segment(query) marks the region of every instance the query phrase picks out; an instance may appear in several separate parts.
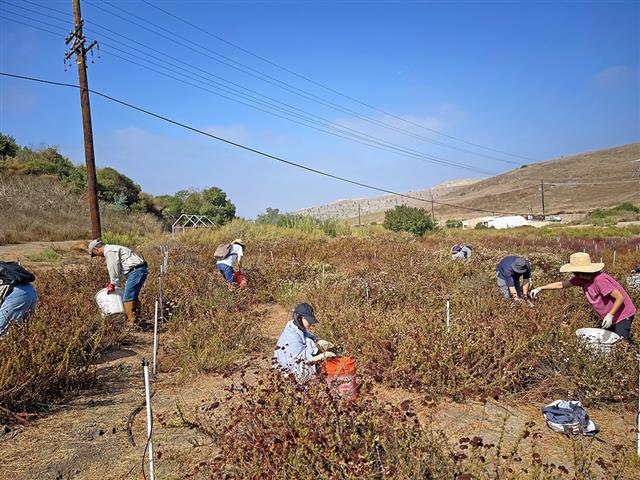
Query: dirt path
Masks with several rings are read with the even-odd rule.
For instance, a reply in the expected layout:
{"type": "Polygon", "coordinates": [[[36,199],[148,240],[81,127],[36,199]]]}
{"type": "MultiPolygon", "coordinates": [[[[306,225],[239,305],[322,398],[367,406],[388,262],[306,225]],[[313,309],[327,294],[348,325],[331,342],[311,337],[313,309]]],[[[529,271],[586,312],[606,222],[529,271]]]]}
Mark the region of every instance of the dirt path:
{"type": "Polygon", "coordinates": [[[16,244],[0,245],[0,261],[19,261],[28,268],[33,268],[35,271],[47,268],[78,264],[90,261],[86,251],[87,243],[85,240],[71,240],[69,241],[45,242],[31,242],[16,244]]]}
{"type": "MultiPolygon", "coordinates": [[[[140,412],[134,419],[132,430],[137,446],[130,446],[126,429],[127,417],[144,399],[141,363],[142,357],[150,358],[152,337],[149,333],[134,334],[132,341],[120,350],[109,352],[97,366],[96,389],[85,393],[30,424],[0,436],[0,478],[51,480],[139,479],[146,432],[145,412],[140,412]]],[[[463,437],[478,435],[486,442],[497,443],[504,434],[504,446],[509,447],[518,441],[528,422],[532,422],[542,435],[538,442],[543,460],[570,467],[572,460],[572,441],[546,429],[538,406],[519,406],[504,404],[491,400],[486,403],[427,403],[420,395],[403,390],[377,386],[372,393],[380,400],[398,405],[408,401],[422,423],[443,431],[452,443],[463,437]]],[[[200,375],[180,384],[171,373],[159,373],[155,385],[157,390],[152,402],[154,406],[154,446],[157,456],[156,470],[158,479],[183,478],[197,463],[216,454],[216,449],[205,435],[184,426],[177,412],[177,404],[191,417],[201,405],[226,396],[225,388],[238,380],[238,376],[200,375]]],[[[590,409],[591,416],[604,427],[597,448],[604,459],[609,459],[615,444],[633,445],[633,414],[615,415],[605,411],[590,409]]],[[[256,375],[270,367],[271,349],[290,314],[280,305],[268,305],[265,312],[262,333],[269,340],[262,351],[247,361],[257,368],[250,368],[245,380],[252,384],[256,375]]],[[[530,453],[530,438],[523,442],[523,454],[530,453]]]]}

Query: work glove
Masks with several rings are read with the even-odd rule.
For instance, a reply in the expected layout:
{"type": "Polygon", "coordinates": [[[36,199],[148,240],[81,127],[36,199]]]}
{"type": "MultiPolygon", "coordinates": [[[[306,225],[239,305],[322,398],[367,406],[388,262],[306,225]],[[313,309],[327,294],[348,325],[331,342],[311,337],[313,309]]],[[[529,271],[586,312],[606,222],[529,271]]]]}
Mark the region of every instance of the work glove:
{"type": "Polygon", "coordinates": [[[530,297],[533,299],[537,299],[540,293],[541,293],[541,289],[539,288],[534,288],[530,293],[530,297]]]}
{"type": "Polygon", "coordinates": [[[609,329],[612,326],[613,322],[613,314],[609,313],[604,318],[601,325],[601,328],[605,329],[609,329]]]}
{"type": "Polygon", "coordinates": [[[115,285],[113,283],[109,283],[107,287],[107,294],[113,293],[115,290],[115,285]]]}
{"type": "Polygon", "coordinates": [[[319,349],[325,352],[331,350],[335,349],[335,345],[330,342],[329,341],[320,339],[316,342],[319,349]]]}
{"type": "Polygon", "coordinates": [[[310,358],[310,363],[314,363],[320,361],[325,361],[331,358],[337,357],[335,356],[337,355],[333,352],[328,351],[328,352],[321,353],[310,358]]]}

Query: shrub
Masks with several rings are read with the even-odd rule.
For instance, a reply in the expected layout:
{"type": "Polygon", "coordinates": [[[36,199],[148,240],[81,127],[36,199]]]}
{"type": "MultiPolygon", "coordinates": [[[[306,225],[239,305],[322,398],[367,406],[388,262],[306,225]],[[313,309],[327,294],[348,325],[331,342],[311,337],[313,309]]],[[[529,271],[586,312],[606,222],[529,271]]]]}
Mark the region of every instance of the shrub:
{"type": "Polygon", "coordinates": [[[0,158],[5,157],[14,157],[16,154],[19,148],[14,138],[11,136],[0,133],[0,158]]]}
{"type": "Polygon", "coordinates": [[[138,201],[141,190],[139,185],[135,184],[130,178],[114,169],[109,167],[97,169],[96,175],[98,191],[98,195],[100,199],[113,204],[119,204],[127,206],[131,205],[138,201]]]}
{"type": "Polygon", "coordinates": [[[424,235],[427,231],[431,231],[435,230],[436,226],[432,218],[424,209],[399,205],[393,209],[385,211],[385,217],[383,225],[386,229],[398,232],[403,231],[409,232],[419,236],[424,235]]]}

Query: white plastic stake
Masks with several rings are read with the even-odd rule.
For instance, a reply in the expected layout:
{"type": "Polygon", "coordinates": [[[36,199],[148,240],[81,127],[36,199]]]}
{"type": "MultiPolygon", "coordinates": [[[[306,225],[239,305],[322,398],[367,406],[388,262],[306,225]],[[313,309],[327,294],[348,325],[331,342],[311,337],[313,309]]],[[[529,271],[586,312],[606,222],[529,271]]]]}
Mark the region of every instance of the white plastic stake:
{"type": "Polygon", "coordinates": [[[446,303],[446,323],[447,331],[451,330],[450,329],[450,300],[448,299],[446,303]]]}
{"type": "Polygon", "coordinates": [[[163,306],[163,297],[162,280],[162,276],[158,276],[158,285],[159,293],[158,297],[159,301],[160,317],[161,321],[164,326],[164,320],[163,311],[164,313],[163,306]]]}
{"type": "Polygon", "coordinates": [[[148,446],[149,468],[149,476],[150,480],[154,480],[154,461],[153,454],[152,421],[152,413],[150,393],[149,371],[148,366],[148,362],[143,357],[142,363],[144,374],[147,420],[147,438],[148,446]]]}
{"type": "Polygon", "coordinates": [[[614,249],[613,259],[613,263],[615,266],[616,258],[616,252],[614,249]]]}
{"type": "Polygon", "coordinates": [[[168,256],[169,250],[167,246],[165,246],[164,249],[164,272],[166,273],[168,265],[168,256]]]}
{"type": "Polygon", "coordinates": [[[153,367],[152,371],[154,375],[156,375],[157,353],[158,339],[157,335],[158,329],[158,300],[155,301],[154,325],[153,353],[153,367]]]}

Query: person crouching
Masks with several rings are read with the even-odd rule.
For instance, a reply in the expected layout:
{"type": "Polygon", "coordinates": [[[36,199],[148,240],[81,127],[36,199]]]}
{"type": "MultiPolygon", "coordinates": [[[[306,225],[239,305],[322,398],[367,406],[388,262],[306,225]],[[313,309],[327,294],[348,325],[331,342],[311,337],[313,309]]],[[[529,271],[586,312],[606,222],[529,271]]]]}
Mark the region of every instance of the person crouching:
{"type": "Polygon", "coordinates": [[[308,330],[318,323],[313,307],[307,303],[302,303],[297,305],[293,311],[292,319],[286,324],[278,340],[274,355],[274,367],[280,368],[285,373],[293,374],[298,382],[306,381],[317,373],[316,363],[335,357],[334,353],[330,351],[320,352],[319,347],[326,351],[334,347],[330,342],[318,339],[319,338],[308,330]]]}

